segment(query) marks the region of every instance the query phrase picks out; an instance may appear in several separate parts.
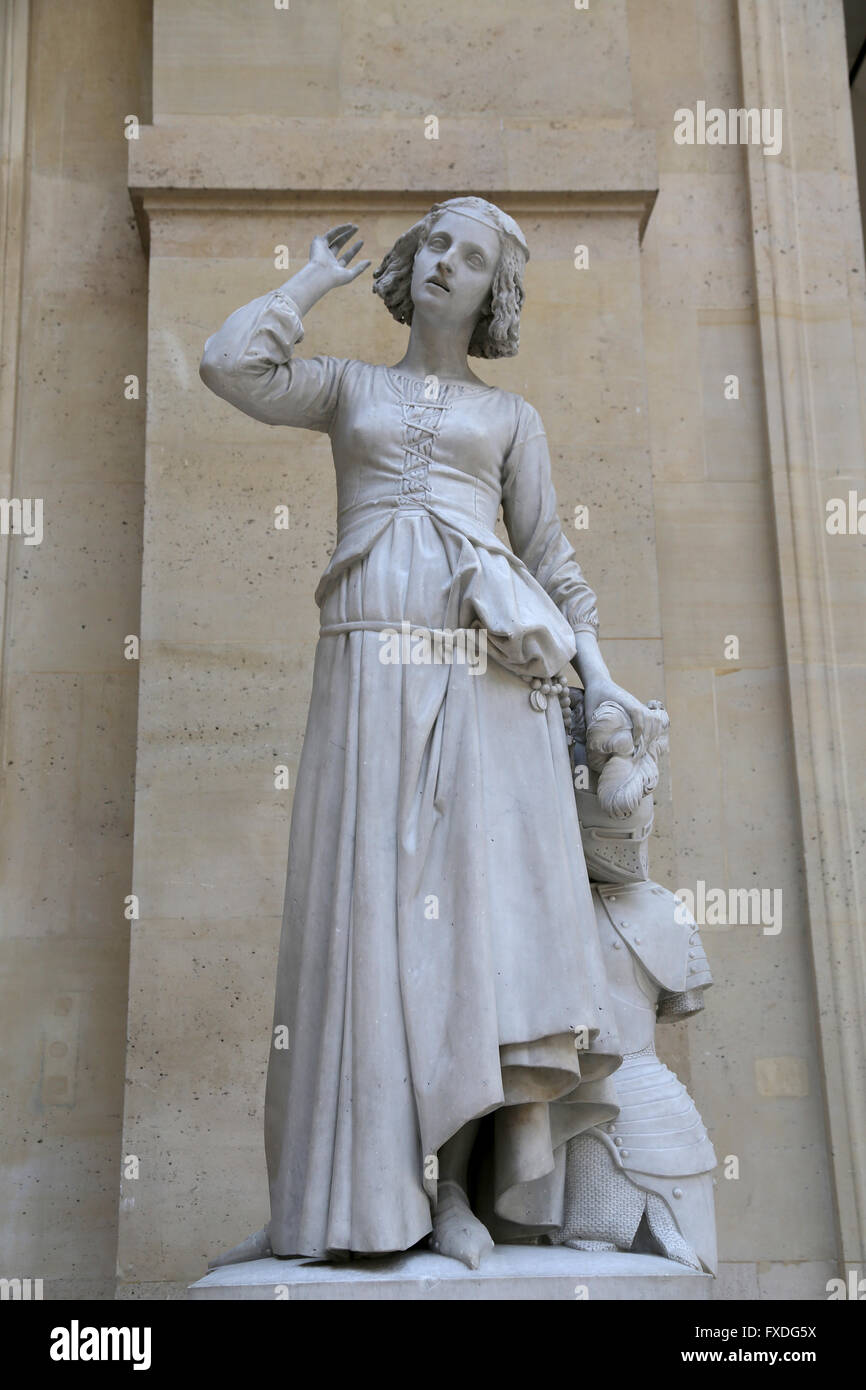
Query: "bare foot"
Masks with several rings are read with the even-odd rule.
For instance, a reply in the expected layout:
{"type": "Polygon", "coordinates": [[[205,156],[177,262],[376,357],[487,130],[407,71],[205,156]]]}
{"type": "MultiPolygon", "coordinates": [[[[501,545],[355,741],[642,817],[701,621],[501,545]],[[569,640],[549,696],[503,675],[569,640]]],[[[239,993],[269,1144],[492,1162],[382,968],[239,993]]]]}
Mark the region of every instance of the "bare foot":
{"type": "Polygon", "coordinates": [[[209,1269],[270,1257],[272,1252],[267,1226],[248,1237],[238,1245],[208,1262],[209,1269]]]}
{"type": "Polygon", "coordinates": [[[486,1227],[472,1214],[466,1195],[457,1182],[450,1180],[439,1180],[436,1209],[433,1218],[433,1231],[429,1239],[429,1246],[435,1252],[460,1261],[471,1269],[477,1269],[483,1256],[495,1247],[486,1227]]]}

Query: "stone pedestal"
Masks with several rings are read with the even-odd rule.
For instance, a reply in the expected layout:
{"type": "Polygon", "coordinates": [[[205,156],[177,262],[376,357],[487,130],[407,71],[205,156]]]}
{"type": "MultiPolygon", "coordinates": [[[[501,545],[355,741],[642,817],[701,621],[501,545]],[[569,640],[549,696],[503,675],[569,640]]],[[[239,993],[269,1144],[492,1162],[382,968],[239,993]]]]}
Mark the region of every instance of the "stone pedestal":
{"type": "Polygon", "coordinates": [[[194,1300],[481,1301],[707,1300],[712,1297],[713,1278],[665,1259],[643,1254],[579,1252],[562,1247],[499,1245],[475,1272],[448,1258],[421,1249],[379,1258],[357,1258],[341,1263],[308,1258],[260,1260],[219,1268],[189,1287],[188,1297],[194,1300]]]}

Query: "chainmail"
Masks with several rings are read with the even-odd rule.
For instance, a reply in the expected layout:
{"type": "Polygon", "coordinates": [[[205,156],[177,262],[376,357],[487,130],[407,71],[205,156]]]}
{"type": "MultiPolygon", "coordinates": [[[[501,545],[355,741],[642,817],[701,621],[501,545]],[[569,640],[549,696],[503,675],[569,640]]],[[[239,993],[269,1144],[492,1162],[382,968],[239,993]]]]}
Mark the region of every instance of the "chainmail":
{"type": "Polygon", "coordinates": [[[681,1263],[701,1272],[702,1267],[691,1247],[682,1235],[667,1204],[657,1193],[646,1193],[646,1209],[647,1223],[654,1238],[666,1258],[681,1263]]]}
{"type": "Polygon", "coordinates": [[[657,1006],[657,1016],[659,1020],[671,1020],[688,1017],[704,1008],[703,987],[678,993],[664,994],[660,997],[657,1006]]]}
{"type": "Polygon", "coordinates": [[[563,1220],[563,1225],[556,1238],[558,1244],[582,1242],[580,1248],[588,1248],[582,1243],[589,1241],[613,1242],[616,1248],[629,1250],[645,1209],[645,1196],[614,1163],[605,1146],[601,1141],[588,1134],[581,1134],[569,1141],[567,1152],[563,1220]]]}
{"type": "Polygon", "coordinates": [[[581,1250],[631,1250],[644,1214],[651,1234],[664,1257],[700,1271],[702,1267],[694,1252],[682,1235],[666,1202],[658,1195],[639,1188],[614,1162],[604,1143],[590,1134],[580,1134],[568,1142],[562,1228],[550,1238],[551,1243],[581,1250]]]}

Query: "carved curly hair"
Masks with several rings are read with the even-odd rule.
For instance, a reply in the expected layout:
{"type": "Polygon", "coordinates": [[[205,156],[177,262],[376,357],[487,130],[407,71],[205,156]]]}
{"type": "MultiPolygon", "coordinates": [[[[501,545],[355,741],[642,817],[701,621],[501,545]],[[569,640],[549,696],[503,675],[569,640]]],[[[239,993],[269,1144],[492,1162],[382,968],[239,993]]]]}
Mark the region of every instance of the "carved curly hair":
{"type": "MultiPolygon", "coordinates": [[[[492,281],[489,306],[479,317],[468,346],[468,355],[489,359],[516,355],[519,348],[520,311],[525,298],[523,280],[524,256],[510,237],[499,232],[500,256],[492,281]]],[[[414,261],[417,250],[425,241],[442,212],[432,210],[397,239],[373,274],[373,292],[381,297],[392,316],[399,322],[411,325],[414,309],[410,291],[414,261]]]]}

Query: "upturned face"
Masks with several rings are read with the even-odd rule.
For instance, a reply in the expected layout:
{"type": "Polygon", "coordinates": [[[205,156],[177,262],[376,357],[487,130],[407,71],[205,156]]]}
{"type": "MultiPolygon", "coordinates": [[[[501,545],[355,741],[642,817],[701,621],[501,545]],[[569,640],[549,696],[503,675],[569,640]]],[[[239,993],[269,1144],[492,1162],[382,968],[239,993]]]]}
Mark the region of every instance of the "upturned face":
{"type": "Polygon", "coordinates": [[[417,314],[462,326],[474,325],[488,305],[492,283],[500,258],[500,239],[495,229],[457,212],[447,211],[438,218],[426,240],[417,250],[414,261],[410,293],[417,314]]]}

